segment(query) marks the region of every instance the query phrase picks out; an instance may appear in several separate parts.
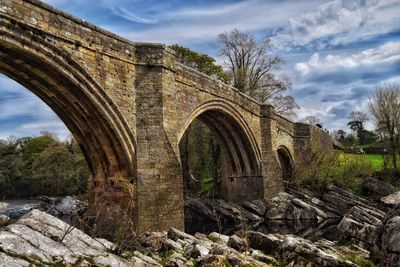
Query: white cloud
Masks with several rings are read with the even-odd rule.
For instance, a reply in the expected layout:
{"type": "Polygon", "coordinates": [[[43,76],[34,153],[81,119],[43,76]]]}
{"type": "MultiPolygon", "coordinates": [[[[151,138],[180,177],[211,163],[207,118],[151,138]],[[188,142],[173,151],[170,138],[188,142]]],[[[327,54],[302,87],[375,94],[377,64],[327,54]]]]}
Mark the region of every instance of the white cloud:
{"type": "Polygon", "coordinates": [[[341,69],[358,68],[364,66],[373,66],[379,64],[400,61],[400,42],[388,42],[380,46],[351,54],[343,55],[334,55],[330,54],[322,58],[320,57],[318,53],[314,53],[309,59],[308,62],[300,62],[295,65],[295,70],[296,70],[303,75],[307,75],[313,72],[327,72],[341,69]]]}
{"type": "Polygon", "coordinates": [[[41,131],[48,131],[55,134],[61,139],[65,139],[71,134],[64,124],[52,110],[41,100],[22,86],[10,79],[0,75],[0,139],[5,139],[11,136],[21,137],[26,136],[39,135],[41,131]]]}
{"type": "Polygon", "coordinates": [[[255,31],[280,27],[288,18],[297,14],[316,7],[322,2],[327,0],[309,1],[303,1],[300,6],[297,1],[272,1],[252,0],[238,3],[224,4],[224,5],[212,2],[199,6],[174,10],[163,10],[147,16],[138,16],[139,10],[124,10],[124,12],[118,12],[115,7],[115,1],[107,1],[106,4],[110,10],[114,10],[114,14],[126,18],[130,18],[133,22],[137,22],[154,24],[142,30],[137,28],[115,27],[108,27],[111,31],[116,32],[134,41],[143,41],[167,43],[195,43],[201,41],[214,39],[219,34],[237,28],[244,31],[255,31]]]}
{"type": "Polygon", "coordinates": [[[285,46],[289,48],[296,45],[305,46],[316,40],[317,46],[326,45],[323,42],[318,44],[323,38],[329,38],[325,42],[333,45],[350,43],[354,41],[371,37],[377,34],[382,34],[387,33],[399,28],[400,1],[396,0],[359,0],[355,1],[345,0],[335,0],[322,5],[312,11],[297,17],[289,19],[285,26],[277,32],[273,39],[275,44],[280,47],[285,46]]]}

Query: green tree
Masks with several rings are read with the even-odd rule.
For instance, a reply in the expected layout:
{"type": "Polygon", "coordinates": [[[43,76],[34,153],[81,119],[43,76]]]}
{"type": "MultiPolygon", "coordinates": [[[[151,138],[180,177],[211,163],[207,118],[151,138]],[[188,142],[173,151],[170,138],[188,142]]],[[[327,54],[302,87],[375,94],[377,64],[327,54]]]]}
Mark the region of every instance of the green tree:
{"type": "Polygon", "coordinates": [[[181,46],[176,44],[169,46],[174,50],[176,54],[177,61],[185,65],[195,69],[206,74],[214,77],[224,82],[229,82],[229,75],[226,74],[223,69],[222,66],[215,64],[215,59],[205,54],[200,53],[196,51],[181,46]]]}
{"type": "Polygon", "coordinates": [[[358,140],[360,145],[362,145],[366,144],[366,138],[368,134],[365,129],[365,122],[369,120],[368,116],[366,113],[358,111],[355,111],[351,112],[348,118],[350,120],[347,125],[349,126],[352,131],[356,132],[358,140]]]}

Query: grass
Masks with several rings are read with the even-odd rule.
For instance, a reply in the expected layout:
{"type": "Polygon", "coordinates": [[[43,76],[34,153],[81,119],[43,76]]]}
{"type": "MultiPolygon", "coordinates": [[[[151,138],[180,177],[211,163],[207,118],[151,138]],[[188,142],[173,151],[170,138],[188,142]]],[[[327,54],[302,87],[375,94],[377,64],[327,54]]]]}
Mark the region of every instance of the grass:
{"type": "Polygon", "coordinates": [[[346,154],[346,156],[351,157],[352,157],[355,159],[363,159],[371,163],[371,164],[373,171],[380,171],[382,168],[383,162],[384,160],[382,155],[378,154],[346,154]]]}
{"type": "MultiPolygon", "coordinates": [[[[357,160],[365,160],[369,162],[370,163],[373,170],[375,172],[381,171],[384,163],[384,156],[381,154],[352,154],[342,153],[342,157],[343,156],[357,160]]],[[[388,167],[390,168],[392,164],[390,155],[386,155],[389,166],[388,167]]],[[[399,157],[400,159],[400,154],[399,157]]]]}

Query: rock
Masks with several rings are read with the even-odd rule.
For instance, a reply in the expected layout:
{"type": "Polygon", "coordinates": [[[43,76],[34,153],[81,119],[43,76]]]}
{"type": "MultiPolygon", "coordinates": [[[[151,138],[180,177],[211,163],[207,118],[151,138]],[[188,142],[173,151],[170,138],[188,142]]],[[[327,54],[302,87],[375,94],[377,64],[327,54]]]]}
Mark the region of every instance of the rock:
{"type": "Polygon", "coordinates": [[[0,227],[7,225],[11,219],[7,216],[5,215],[0,215],[0,227]]]}
{"type": "Polygon", "coordinates": [[[238,219],[231,212],[221,208],[216,201],[205,199],[190,199],[185,202],[185,225],[187,226],[186,231],[189,233],[193,234],[197,232],[207,233],[215,231],[222,231],[222,229],[229,231],[235,230],[240,223],[238,219]]]}
{"type": "Polygon", "coordinates": [[[324,220],[328,217],[326,213],[317,207],[313,204],[309,204],[287,193],[281,192],[268,203],[268,209],[266,213],[266,218],[270,220],[275,220],[279,219],[281,220],[285,219],[292,220],[315,220],[319,222],[324,220]]]}
{"type": "Polygon", "coordinates": [[[273,198],[267,203],[267,207],[266,218],[270,220],[283,219],[287,218],[286,217],[286,212],[291,202],[291,201],[294,197],[288,193],[282,192],[277,195],[277,196],[273,198]]]}
{"type": "Polygon", "coordinates": [[[394,207],[400,204],[400,191],[398,191],[391,194],[381,198],[380,201],[385,204],[391,207],[394,207]]]}
{"type": "Polygon", "coordinates": [[[7,200],[9,201],[0,202],[0,215],[5,215],[13,219],[17,219],[31,211],[33,209],[37,209],[41,206],[41,202],[37,200],[7,200]]]}
{"type": "Polygon", "coordinates": [[[76,214],[80,209],[81,211],[81,205],[79,200],[70,196],[65,196],[67,197],[62,198],[56,206],[54,207],[56,211],[63,215],[67,215],[76,214]]]}
{"type": "MultiPolygon", "coordinates": [[[[261,250],[266,253],[274,255],[278,259],[286,266],[305,266],[309,267],[326,266],[358,266],[354,263],[350,262],[339,248],[335,246],[335,243],[323,239],[314,243],[305,239],[291,235],[267,234],[267,235],[257,232],[250,231],[247,234],[250,247],[261,250]]],[[[348,256],[352,255],[357,252],[351,251],[348,256]]],[[[362,255],[363,257],[367,257],[367,255],[362,255]]]]}
{"type": "Polygon", "coordinates": [[[233,236],[230,236],[228,241],[227,244],[230,247],[238,251],[245,251],[245,250],[247,246],[247,242],[243,239],[235,235],[231,235],[233,236]]]}
{"type": "Polygon", "coordinates": [[[362,198],[358,197],[354,195],[350,192],[339,188],[334,186],[329,186],[326,188],[326,192],[323,193],[321,199],[323,201],[323,205],[318,207],[326,212],[329,211],[339,216],[344,216],[353,206],[363,207],[367,209],[375,211],[378,213],[385,213],[369,205],[368,201],[362,198]]]}
{"type": "Polygon", "coordinates": [[[382,225],[382,221],[383,217],[381,213],[378,213],[374,210],[369,210],[363,207],[353,206],[349,211],[342,219],[338,225],[337,229],[340,235],[340,240],[350,240],[363,243],[371,247],[377,242],[378,238],[378,230],[382,225]]]}
{"type": "Polygon", "coordinates": [[[171,240],[177,241],[179,239],[183,240],[187,239],[188,240],[195,241],[196,239],[195,237],[179,230],[175,228],[171,227],[168,231],[168,238],[173,239],[171,240]]]}
{"type": "Polygon", "coordinates": [[[165,250],[167,246],[172,245],[170,241],[167,245],[167,239],[175,243],[177,243],[167,238],[167,234],[160,232],[146,232],[137,237],[137,242],[145,249],[143,250],[150,249],[156,251],[165,250]]]}
{"type": "Polygon", "coordinates": [[[218,241],[218,240],[223,242],[226,243],[228,242],[229,238],[229,236],[214,232],[213,232],[208,235],[209,239],[213,240],[214,241],[218,241]]]}
{"type": "Polygon", "coordinates": [[[264,217],[265,213],[267,208],[265,202],[262,200],[255,200],[251,201],[246,201],[243,203],[242,204],[243,207],[256,214],[260,216],[264,217]]]}
{"type": "Polygon", "coordinates": [[[293,198],[295,199],[292,199],[290,204],[287,209],[286,214],[286,218],[290,220],[315,220],[319,222],[323,220],[327,219],[327,217],[326,213],[318,208],[303,201],[297,198],[293,198]]]}
{"type": "Polygon", "coordinates": [[[264,263],[275,266],[278,265],[278,261],[274,258],[268,255],[263,254],[261,251],[252,249],[250,252],[250,255],[255,259],[264,263]]]}
{"type": "Polygon", "coordinates": [[[239,205],[234,203],[230,203],[223,200],[215,200],[194,198],[185,201],[185,219],[186,231],[191,234],[198,232],[204,233],[206,234],[212,232],[221,232],[230,234],[239,229],[243,225],[252,222],[262,222],[263,218],[239,205]]]}
{"type": "Polygon", "coordinates": [[[196,259],[199,257],[204,257],[209,254],[209,250],[203,246],[199,244],[193,244],[186,246],[184,250],[184,256],[188,259],[192,259],[190,258],[196,259]]]}
{"type": "Polygon", "coordinates": [[[28,260],[35,265],[40,265],[41,262],[56,264],[72,265],[86,258],[90,258],[92,262],[98,266],[136,266],[133,263],[109,252],[104,243],[92,238],[76,228],[72,228],[64,222],[50,215],[38,210],[33,210],[21,218],[16,223],[3,227],[0,231],[0,250],[5,254],[14,258],[18,254],[18,258],[22,258],[28,260]]]}
{"type": "Polygon", "coordinates": [[[145,266],[162,266],[159,263],[152,258],[139,252],[140,251],[134,251],[133,255],[137,258],[141,260],[145,263],[145,266]]]}
{"type": "Polygon", "coordinates": [[[211,254],[216,255],[226,255],[230,253],[231,252],[228,246],[227,245],[219,244],[215,244],[210,251],[211,254]]]}
{"type": "Polygon", "coordinates": [[[182,254],[175,252],[173,252],[170,257],[169,256],[168,263],[164,265],[166,266],[177,267],[192,266],[190,265],[184,264],[188,262],[186,258],[184,258],[182,254]]]}
{"type": "Polygon", "coordinates": [[[388,220],[384,226],[383,230],[382,241],[382,248],[384,256],[384,262],[389,266],[399,266],[400,260],[400,216],[394,216],[388,220]]]}
{"type": "Polygon", "coordinates": [[[168,251],[172,250],[177,251],[181,251],[183,248],[182,244],[170,239],[168,239],[162,244],[164,245],[163,248],[164,251],[168,251]]]}
{"type": "Polygon", "coordinates": [[[14,267],[27,267],[31,266],[31,262],[30,264],[29,262],[19,258],[11,256],[8,256],[7,254],[0,252],[0,262],[1,266],[14,267]]]}
{"type": "Polygon", "coordinates": [[[379,200],[382,196],[383,197],[387,196],[395,192],[395,187],[392,185],[388,183],[372,178],[368,178],[364,180],[362,184],[362,188],[366,194],[367,194],[375,199],[379,200]]]}

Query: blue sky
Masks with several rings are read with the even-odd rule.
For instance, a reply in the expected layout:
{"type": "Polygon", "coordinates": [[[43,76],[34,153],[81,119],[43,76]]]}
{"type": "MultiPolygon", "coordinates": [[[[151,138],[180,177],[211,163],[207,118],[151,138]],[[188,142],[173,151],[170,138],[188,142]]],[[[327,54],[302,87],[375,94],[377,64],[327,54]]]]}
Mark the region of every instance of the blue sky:
{"type": "MultiPolygon", "coordinates": [[[[255,0],[179,0],[162,1],[148,0],[45,0],[51,5],[120,35],[133,41],[156,42],[170,44],[177,43],[217,57],[216,51],[211,47],[218,34],[236,28],[240,30],[253,32],[257,37],[270,36],[275,49],[287,62],[282,71],[290,75],[293,85],[289,94],[295,97],[302,109],[296,110],[298,120],[308,115],[314,115],[320,118],[328,129],[346,129],[347,117],[351,111],[368,111],[368,100],[379,83],[390,82],[400,82],[400,0],[338,0],[334,1],[316,0],[273,0],[269,1],[255,0]]],[[[11,135],[18,136],[39,134],[42,129],[55,133],[62,139],[70,134],[63,124],[49,108],[30,92],[6,77],[0,75],[0,139],[11,135]]],[[[373,128],[371,120],[367,127],[373,128]]]]}

